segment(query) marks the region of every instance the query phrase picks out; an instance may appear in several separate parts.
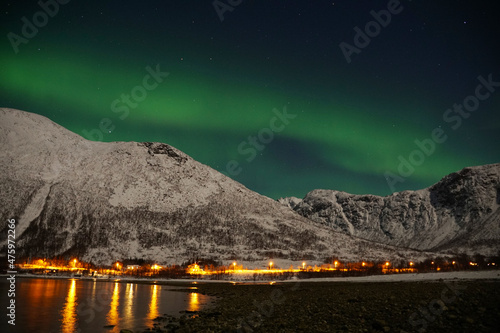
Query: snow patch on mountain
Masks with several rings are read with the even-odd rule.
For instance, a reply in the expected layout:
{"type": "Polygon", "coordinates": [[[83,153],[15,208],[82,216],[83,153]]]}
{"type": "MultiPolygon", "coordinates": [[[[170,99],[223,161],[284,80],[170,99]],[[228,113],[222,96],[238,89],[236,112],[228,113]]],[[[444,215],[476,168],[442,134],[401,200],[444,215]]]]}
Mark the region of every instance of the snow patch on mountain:
{"type": "MultiPolygon", "coordinates": [[[[440,182],[426,189],[395,193],[386,197],[370,195],[354,195],[343,192],[317,189],[309,192],[303,200],[293,207],[294,211],[312,220],[328,226],[334,230],[365,239],[382,243],[421,250],[460,251],[490,255],[496,254],[500,249],[500,163],[475,167],[470,167],[444,177],[440,182]]],[[[285,198],[280,201],[286,206],[292,207],[285,198]]]]}

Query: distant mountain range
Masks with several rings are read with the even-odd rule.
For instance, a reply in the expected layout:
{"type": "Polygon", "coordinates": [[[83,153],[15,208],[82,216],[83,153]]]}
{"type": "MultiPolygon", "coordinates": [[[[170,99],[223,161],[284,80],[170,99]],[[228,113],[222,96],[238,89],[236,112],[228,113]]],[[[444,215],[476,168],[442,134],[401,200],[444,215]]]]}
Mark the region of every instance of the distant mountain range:
{"type": "Polygon", "coordinates": [[[330,227],[334,230],[365,239],[391,245],[429,251],[466,252],[473,254],[496,255],[500,250],[500,164],[489,165],[466,168],[458,172],[448,175],[431,187],[416,191],[404,191],[385,197],[370,195],[356,195],[330,190],[314,190],[307,194],[303,200],[295,198],[286,198],[278,200],[284,205],[289,207],[301,215],[330,227]]]}
{"type": "MultiPolygon", "coordinates": [[[[42,116],[17,110],[2,108],[0,112],[0,245],[5,251],[8,218],[16,218],[17,256],[76,256],[85,261],[103,264],[126,258],[150,259],[161,263],[178,264],[193,258],[249,261],[276,258],[287,260],[323,260],[334,256],[344,260],[416,260],[433,254],[421,250],[425,249],[442,250],[459,247],[472,241],[498,241],[498,165],[471,169],[445,178],[443,185],[416,192],[404,192],[385,198],[370,196],[354,196],[332,191],[319,190],[311,192],[304,200],[284,200],[293,204],[293,209],[254,192],[209,167],[198,162],[175,148],[163,143],[112,142],[108,143],[89,141],[42,116]],[[411,247],[417,250],[409,250],[402,247],[411,247]]],[[[476,243],[478,250],[489,250],[498,246],[476,243]]]]}

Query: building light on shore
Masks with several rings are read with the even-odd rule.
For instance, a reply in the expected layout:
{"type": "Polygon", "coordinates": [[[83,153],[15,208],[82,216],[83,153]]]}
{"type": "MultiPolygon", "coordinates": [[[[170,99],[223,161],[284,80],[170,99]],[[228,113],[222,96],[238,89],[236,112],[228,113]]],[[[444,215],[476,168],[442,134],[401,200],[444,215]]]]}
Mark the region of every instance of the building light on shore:
{"type": "Polygon", "coordinates": [[[194,274],[198,275],[203,274],[209,274],[202,269],[201,269],[197,263],[192,263],[194,264],[189,265],[187,269],[188,273],[190,274],[194,274]]]}

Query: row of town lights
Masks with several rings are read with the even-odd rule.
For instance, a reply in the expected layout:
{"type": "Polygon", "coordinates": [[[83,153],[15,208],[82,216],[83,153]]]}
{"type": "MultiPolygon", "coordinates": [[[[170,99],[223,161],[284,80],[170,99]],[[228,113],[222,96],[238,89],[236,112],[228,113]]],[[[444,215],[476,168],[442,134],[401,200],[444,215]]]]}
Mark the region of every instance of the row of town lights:
{"type": "MultiPolygon", "coordinates": [[[[118,261],[113,264],[112,267],[116,267],[117,270],[121,270],[123,268],[123,264],[118,261]]],[[[157,264],[152,264],[151,269],[157,272],[163,268],[163,267],[157,264]]],[[[77,268],[78,258],[74,258],[69,262],[73,266],[73,270],[77,268]]],[[[383,268],[388,269],[391,265],[389,261],[387,261],[383,264],[383,268]]],[[[237,263],[235,260],[232,264],[234,273],[237,268],[237,263]]],[[[333,263],[336,270],[339,266],[340,262],[336,260],[333,263]]],[[[302,269],[306,271],[307,264],[304,260],[302,263],[302,269]]],[[[270,261],[268,268],[271,271],[274,265],[273,261],[270,261]]],[[[478,266],[478,263],[470,261],[469,264],[471,266],[478,266]]],[[[362,267],[365,267],[369,264],[363,261],[361,264],[362,267]]],[[[416,264],[412,261],[409,262],[409,267],[412,267],[416,264]]],[[[195,262],[196,270],[202,271],[196,263],[195,262]]],[[[134,269],[138,267],[133,267],[127,266],[127,269],[134,269]]],[[[40,259],[39,262],[45,264],[45,260],[40,259]]],[[[495,263],[488,263],[488,267],[490,265],[495,266],[495,263]]],[[[431,261],[431,265],[436,265],[435,261],[431,261]]],[[[456,265],[456,261],[451,261],[452,265],[456,265]]],[[[439,270],[439,267],[436,268],[439,270]]]]}
{"type": "MultiPolygon", "coordinates": [[[[158,269],[162,267],[154,263],[153,268],[154,269],[158,269]]],[[[119,262],[115,262],[117,263],[115,264],[118,270],[119,268],[120,270],[121,266],[119,262]]],[[[339,264],[338,260],[334,262],[335,267],[337,267],[339,264]]],[[[74,260],[73,258],[73,264],[76,265],[77,261],[76,257],[74,260]]],[[[274,262],[270,261],[269,264],[270,267],[272,267],[274,262]]],[[[302,267],[305,268],[306,262],[302,262],[302,267]]],[[[408,265],[413,266],[414,264],[411,260],[408,265]]],[[[387,261],[384,265],[388,266],[391,264],[387,261]]],[[[237,263],[235,262],[233,262],[233,266],[236,267],[237,263]]],[[[469,264],[472,265],[477,264],[477,263],[470,262],[469,264]]],[[[364,266],[367,264],[364,262],[362,262],[362,266],[364,266]]],[[[456,261],[452,261],[452,264],[455,265],[456,263],[456,261]]],[[[433,265],[436,263],[433,261],[430,263],[433,265]]]]}
{"type": "MultiPolygon", "coordinates": [[[[158,270],[162,268],[162,266],[155,264],[151,266],[153,270],[158,270]]],[[[122,265],[118,262],[116,262],[115,265],[118,270],[122,269],[122,265]]],[[[74,266],[75,268],[78,261],[75,257],[72,261],[73,263],[73,268],[74,266]]],[[[269,269],[272,269],[274,263],[271,260],[269,263],[269,269]]],[[[339,262],[334,260],[334,264],[335,268],[339,266],[339,262]]],[[[237,263],[233,261],[233,270],[236,270],[237,263]]],[[[302,262],[302,268],[305,269],[306,267],[306,261],[302,262]]],[[[385,262],[385,266],[387,267],[391,266],[389,261],[385,262]]],[[[469,265],[474,266],[478,264],[470,261],[469,265]]],[[[410,261],[408,265],[413,266],[414,262],[410,261]]],[[[364,268],[367,264],[364,262],[361,263],[364,268]]],[[[457,261],[452,261],[452,264],[455,265],[457,261]]],[[[433,261],[431,261],[431,265],[433,265],[436,263],[433,261]]],[[[495,266],[495,263],[491,264],[495,266]]]]}
{"type": "MultiPolygon", "coordinates": [[[[155,264],[151,267],[155,270],[162,268],[163,267],[156,264],[155,264]]],[[[121,269],[121,265],[117,261],[115,265],[117,269],[121,269]]],[[[237,262],[233,262],[232,265],[234,270],[236,270],[237,262]]],[[[334,266],[337,267],[339,266],[339,261],[334,261],[334,266]]],[[[271,260],[269,263],[270,270],[274,264],[271,260]]],[[[302,268],[305,269],[306,264],[305,260],[303,263],[302,261],[302,268]]],[[[385,262],[385,266],[390,266],[390,262],[386,261],[388,262],[385,262]]],[[[413,266],[414,262],[410,261],[408,265],[413,266]]],[[[363,267],[367,265],[367,263],[363,261],[362,264],[363,267]]],[[[77,259],[73,259],[74,265],[76,265],[77,259]]],[[[452,264],[454,265],[457,263],[454,261],[452,261],[452,264]]],[[[435,263],[433,260],[431,263],[433,266],[435,263]]],[[[473,265],[476,264],[471,262],[470,265],[473,265]]]]}
{"type": "MultiPolygon", "coordinates": [[[[151,267],[155,270],[162,268],[162,266],[155,264],[151,267]]],[[[116,262],[116,267],[118,270],[121,269],[121,266],[119,262],[116,262]]],[[[234,271],[236,268],[237,263],[235,262],[232,263],[234,271]]],[[[336,268],[339,264],[339,262],[338,261],[334,261],[334,265],[336,268]]],[[[306,264],[305,260],[303,263],[302,261],[302,268],[305,269],[306,264]]],[[[273,263],[274,262],[270,261],[269,264],[270,269],[272,269],[273,263]]],[[[76,266],[77,261],[76,257],[73,261],[74,265],[76,266]]],[[[387,266],[391,265],[390,264],[388,261],[384,264],[387,266]]],[[[367,264],[364,262],[362,262],[362,265],[363,267],[367,264]]],[[[411,262],[409,264],[410,266],[414,266],[412,265],[415,263],[411,262]]],[[[430,263],[434,265],[434,261],[430,263]]],[[[453,264],[455,264],[455,261],[453,261],[453,264]]]]}
{"type": "MultiPolygon", "coordinates": [[[[162,268],[162,266],[155,264],[151,266],[153,270],[157,270],[162,268]]],[[[121,266],[119,262],[115,262],[117,263],[115,264],[117,269],[120,270],[122,266],[121,266]]],[[[236,270],[237,263],[233,261],[233,270],[236,270]]],[[[334,261],[334,266],[336,267],[340,266],[338,261],[334,261]]],[[[271,261],[269,263],[269,269],[272,269],[272,267],[274,263],[271,261]]],[[[306,265],[306,261],[302,262],[302,268],[305,269],[306,265]]],[[[76,267],[77,259],[73,259],[73,263],[74,267],[76,267]]],[[[390,266],[390,262],[386,261],[388,262],[385,262],[385,266],[388,267],[390,266]]],[[[410,267],[414,265],[414,262],[410,261],[409,263],[410,267]]],[[[471,267],[473,265],[477,265],[477,263],[470,262],[471,267]]],[[[363,260],[362,265],[363,267],[367,265],[363,260]]],[[[452,264],[454,265],[457,263],[454,261],[452,261],[452,264]]],[[[433,266],[435,263],[433,260],[431,263],[433,266]]]]}

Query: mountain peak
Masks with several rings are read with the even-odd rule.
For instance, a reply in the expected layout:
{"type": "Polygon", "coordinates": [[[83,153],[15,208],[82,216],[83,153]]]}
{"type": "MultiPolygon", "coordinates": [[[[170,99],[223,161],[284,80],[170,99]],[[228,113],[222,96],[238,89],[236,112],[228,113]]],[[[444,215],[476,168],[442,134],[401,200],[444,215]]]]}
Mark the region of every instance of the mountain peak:
{"type": "Polygon", "coordinates": [[[293,209],[303,216],[328,226],[335,230],[365,239],[415,249],[433,251],[437,250],[476,252],[491,255],[499,252],[500,236],[500,163],[480,166],[468,167],[445,176],[442,180],[426,189],[398,192],[386,197],[370,195],[356,195],[330,190],[312,190],[293,209]]]}
{"type": "Polygon", "coordinates": [[[332,255],[348,260],[392,259],[406,255],[416,258],[425,254],[391,247],[347,236],[303,217],[273,200],[258,194],[209,167],[198,162],[169,144],[148,142],[94,142],[86,140],[41,116],[12,109],[0,109],[0,139],[2,146],[0,184],[1,227],[5,228],[7,218],[16,218],[17,251],[18,256],[43,256],[72,255],[93,263],[110,263],[118,259],[134,257],[153,260],[167,264],[178,264],[192,258],[213,258],[217,260],[266,260],[272,258],[287,260],[313,259],[321,261],[332,255]]]}

